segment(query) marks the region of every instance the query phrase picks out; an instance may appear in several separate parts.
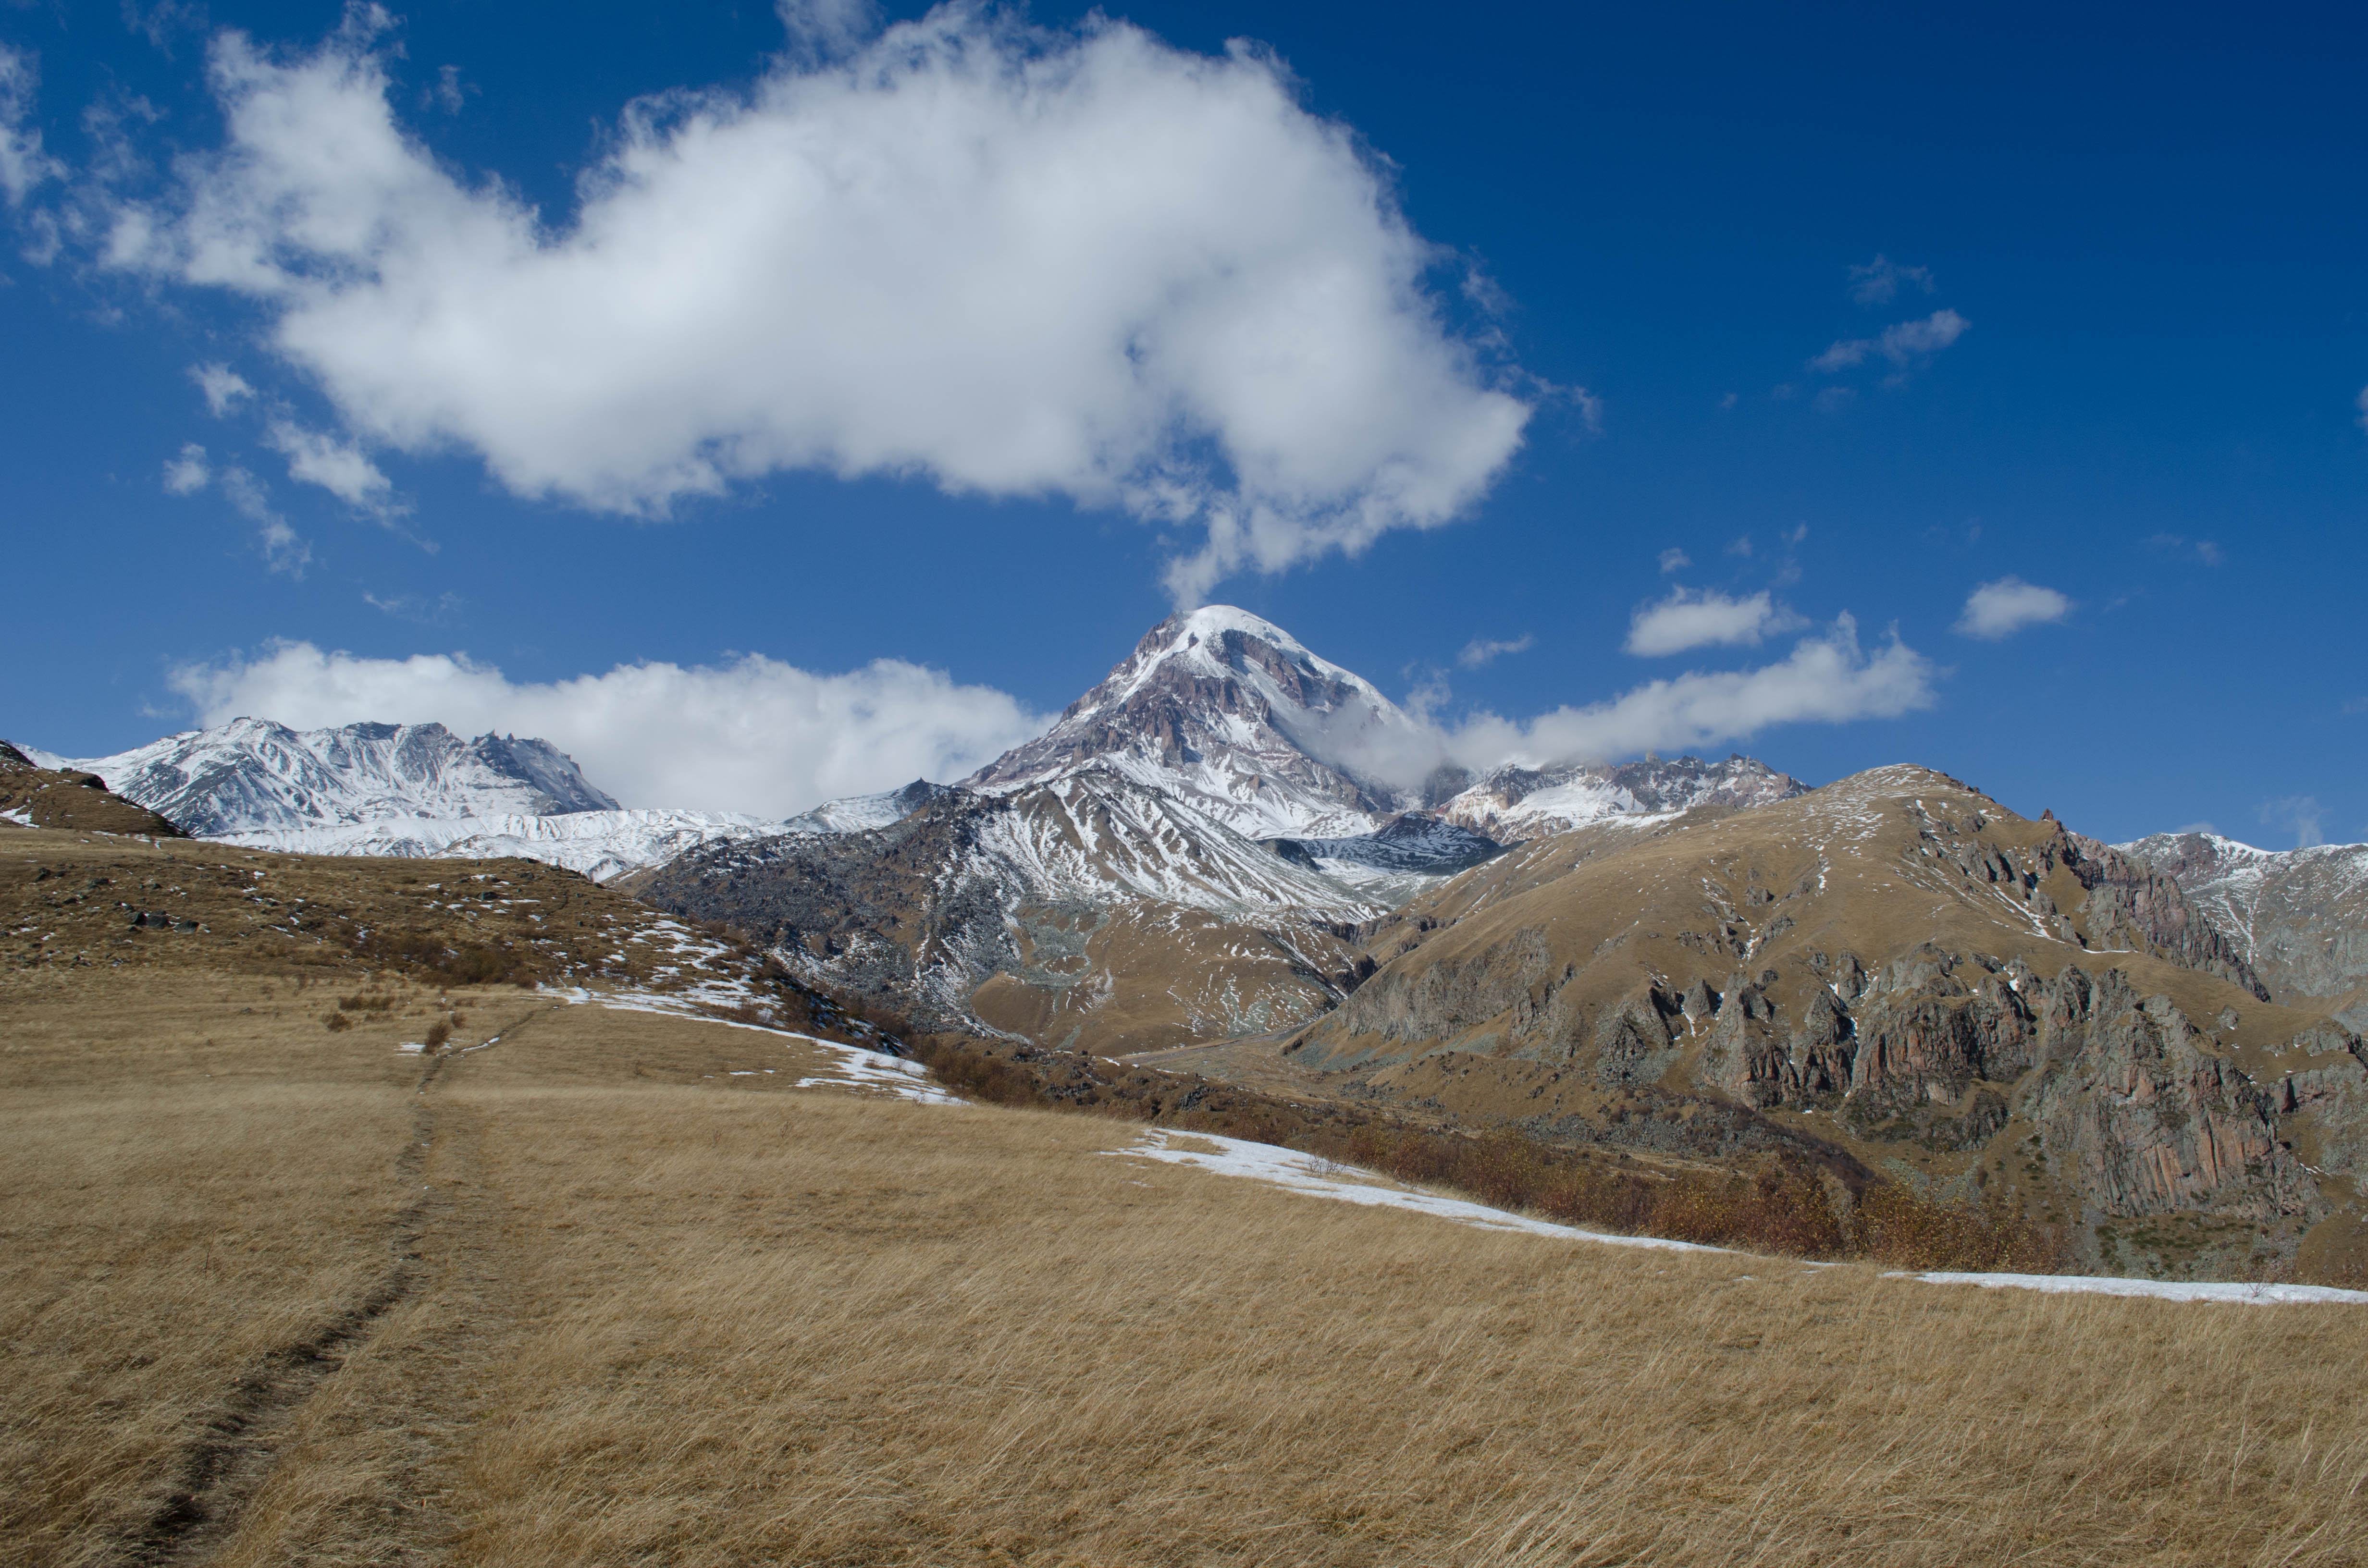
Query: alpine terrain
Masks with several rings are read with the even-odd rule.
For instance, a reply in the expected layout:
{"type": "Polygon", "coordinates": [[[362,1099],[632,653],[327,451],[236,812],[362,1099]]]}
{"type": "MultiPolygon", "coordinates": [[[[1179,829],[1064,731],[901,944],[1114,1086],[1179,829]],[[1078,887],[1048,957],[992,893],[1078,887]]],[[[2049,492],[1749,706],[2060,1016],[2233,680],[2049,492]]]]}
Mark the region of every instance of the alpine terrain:
{"type": "MultiPolygon", "coordinates": [[[[1455,814],[1531,834],[1559,824],[1658,816],[1682,805],[1719,811],[1797,793],[1804,786],[1746,759],[1651,761],[1616,769],[1501,773],[1477,787],[1443,760],[1437,737],[1360,677],[1316,655],[1281,629],[1235,608],[1216,605],[1170,617],[1038,740],[1019,746],[948,792],[898,794],[919,807],[899,823],[825,838],[807,831],[702,846],[632,884],[660,908],[731,924],[774,949],[801,977],[906,1011],[926,1027],[974,1028],[1109,1055],[1290,1028],[1338,1005],[1368,966],[1358,947],[1371,924],[1404,900],[1499,853],[1504,846],[1455,814]]],[[[808,818],[852,824],[854,811],[825,806],[808,818]]]]}

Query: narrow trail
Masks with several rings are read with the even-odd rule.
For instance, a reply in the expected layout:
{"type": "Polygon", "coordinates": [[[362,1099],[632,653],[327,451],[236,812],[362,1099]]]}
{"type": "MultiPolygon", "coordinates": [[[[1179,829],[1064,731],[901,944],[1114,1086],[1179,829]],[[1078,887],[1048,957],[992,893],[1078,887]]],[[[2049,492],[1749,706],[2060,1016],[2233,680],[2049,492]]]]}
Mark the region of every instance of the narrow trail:
{"type": "MultiPolygon", "coordinates": [[[[236,1382],[223,1409],[214,1416],[185,1456],[172,1491],[124,1556],[142,1568],[170,1568],[206,1562],[233,1535],[245,1506],[273,1470],[288,1430],[304,1403],[370,1335],[380,1320],[417,1289],[419,1253],[430,1203],[424,1192],[404,1201],[389,1224],[389,1271],[370,1293],[299,1341],[274,1351],[236,1382]]],[[[434,1114],[423,1100],[415,1110],[410,1139],[394,1163],[395,1179],[406,1188],[416,1189],[436,1132],[434,1114]]]]}
{"type": "MultiPolygon", "coordinates": [[[[542,1006],[521,1014],[478,1044],[442,1051],[428,1058],[413,1088],[413,1111],[406,1139],[392,1165],[392,1177],[405,1197],[386,1223],[387,1270],[371,1290],[300,1340],[274,1350],[237,1381],[223,1404],[187,1449],[165,1500],[115,1560],[140,1568],[183,1568],[210,1561],[233,1539],[290,1446],[308,1404],[363,1351],[385,1348],[374,1344],[396,1309],[447,1299],[474,1335],[469,1348],[480,1354],[491,1348],[512,1314],[481,1310],[499,1301],[498,1200],[473,1179],[480,1164],[473,1118],[440,1128],[436,1087],[456,1059],[500,1043],[557,1007],[542,1006]]],[[[388,1349],[404,1372],[388,1393],[398,1406],[376,1414],[414,1437],[404,1471],[433,1467],[444,1447],[436,1435],[454,1425],[450,1408],[456,1356],[450,1350],[405,1343],[388,1349]]],[[[451,1522],[430,1519],[389,1499],[380,1499],[372,1541],[384,1548],[388,1517],[404,1514],[402,1536],[449,1535],[451,1522]]]]}

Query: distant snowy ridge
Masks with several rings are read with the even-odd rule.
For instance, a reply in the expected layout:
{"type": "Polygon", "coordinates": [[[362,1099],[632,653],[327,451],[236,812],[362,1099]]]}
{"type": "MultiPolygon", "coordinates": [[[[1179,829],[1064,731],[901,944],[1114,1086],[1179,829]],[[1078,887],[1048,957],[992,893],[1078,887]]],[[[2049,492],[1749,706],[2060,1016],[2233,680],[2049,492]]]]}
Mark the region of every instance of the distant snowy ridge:
{"type": "Polygon", "coordinates": [[[451,818],[548,814],[620,809],[619,802],[589,783],[573,760],[544,741],[488,734],[465,742],[440,724],[359,723],[302,733],[266,720],[241,718],[213,729],[182,733],[112,756],[72,760],[43,753],[44,763],[97,773],[113,791],[151,809],[199,836],[366,823],[392,817],[451,818]]]}
{"type": "Polygon", "coordinates": [[[2115,848],[2175,881],[2192,904],[2223,931],[2282,1003],[2296,995],[2335,1001],[2356,993],[2354,1011],[2338,1015],[2357,1027],[2368,1027],[2368,845],[2328,845],[2271,852],[2212,833],[2156,834],[2115,848]]]}
{"type": "Polygon", "coordinates": [[[434,858],[521,857],[564,867],[600,881],[667,861],[702,844],[777,835],[782,824],[746,814],[651,809],[443,818],[391,817],[370,822],[214,835],[222,842],[285,853],[434,858]]]}
{"type": "Polygon", "coordinates": [[[1510,766],[1497,769],[1437,807],[1436,816],[1507,845],[1564,833],[1617,817],[1658,815],[1712,805],[1739,809],[1770,804],[1810,792],[1810,785],[1738,754],[1715,763],[1691,756],[1666,759],[1656,756],[1627,764],[1567,763],[1537,769],[1510,766]]]}

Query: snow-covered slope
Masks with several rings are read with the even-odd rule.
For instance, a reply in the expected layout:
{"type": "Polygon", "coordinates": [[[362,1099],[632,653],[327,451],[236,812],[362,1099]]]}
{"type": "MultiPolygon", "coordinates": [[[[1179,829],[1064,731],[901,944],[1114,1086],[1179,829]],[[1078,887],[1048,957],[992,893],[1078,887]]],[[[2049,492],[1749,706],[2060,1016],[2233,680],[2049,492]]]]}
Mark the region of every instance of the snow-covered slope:
{"type": "Polygon", "coordinates": [[[1395,905],[1452,876],[1499,855],[1505,847],[1493,840],[1424,812],[1406,812],[1372,834],[1344,837],[1269,840],[1268,846],[1285,858],[1322,873],[1378,903],[1395,905]]]}
{"type": "Polygon", "coordinates": [[[97,773],[117,792],[202,835],[365,823],[400,815],[440,819],[618,810],[617,801],[587,782],[573,760],[544,741],[488,734],[465,742],[440,724],[359,723],[302,733],[266,720],[241,718],[213,729],[179,733],[116,756],[47,763],[97,773]]]}
{"type": "Polygon", "coordinates": [[[1375,778],[1436,759],[1438,740],[1366,680],[1317,656],[1281,629],[1238,608],[1213,606],[1173,616],[1147,633],[1132,655],[1065,711],[1051,733],[1008,754],[963,782],[973,789],[995,793],[1044,781],[1093,764],[1178,798],[1248,837],[1349,836],[1372,832],[1395,812],[1423,804],[1422,792],[1394,788],[1375,778]]]}
{"type": "Polygon", "coordinates": [[[829,834],[859,833],[890,825],[936,800],[955,792],[955,788],[918,779],[897,790],[830,801],[782,822],[776,831],[829,834]]]}
{"type": "Polygon", "coordinates": [[[793,833],[699,850],[660,869],[641,896],[677,914],[728,922],[772,948],[803,977],[837,992],[875,997],[932,1027],[986,1027],[1045,1040],[1081,1040],[1093,1051],[1133,1050],[1282,1027],[1331,1006],[1354,981],[1353,931],[1382,908],[1338,881],[1237,834],[1193,803],[1141,784],[1113,768],[1090,767],[996,793],[950,791],[895,824],[854,835],[793,833]]]}
{"type": "Polygon", "coordinates": [[[699,846],[721,840],[751,838],[779,833],[782,824],[743,814],[645,809],[445,818],[391,817],[367,822],[223,835],[222,841],[288,853],[444,858],[519,857],[570,869],[604,882],[627,872],[662,864],[699,846]]]}
{"type": "MultiPolygon", "coordinates": [[[[2123,853],[2175,880],[2187,898],[2226,934],[2279,1001],[2294,994],[2326,1000],[2368,990],[2368,845],[2323,846],[2283,851],[2267,851],[2212,833],[2157,834],[2117,847],[2123,853]]],[[[2368,1026],[2368,1011],[2357,1022],[2368,1026]]]]}
{"type": "Polygon", "coordinates": [[[1436,808],[1438,817],[1507,845],[1524,842],[1624,814],[1674,812],[1708,805],[1748,807],[1766,805],[1808,793],[1810,787],[1752,758],[1734,755],[1715,764],[1688,756],[1668,760],[1656,756],[1627,764],[1567,763],[1543,768],[1500,767],[1436,808]]]}

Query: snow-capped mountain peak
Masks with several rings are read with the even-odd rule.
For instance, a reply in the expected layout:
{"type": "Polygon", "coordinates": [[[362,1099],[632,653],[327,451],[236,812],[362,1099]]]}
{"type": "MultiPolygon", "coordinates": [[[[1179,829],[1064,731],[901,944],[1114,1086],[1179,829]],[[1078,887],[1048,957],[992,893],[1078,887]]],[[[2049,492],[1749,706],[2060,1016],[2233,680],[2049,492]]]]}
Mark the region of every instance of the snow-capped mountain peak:
{"type": "Polygon", "coordinates": [[[972,789],[1001,793],[1095,764],[1182,799],[1247,836],[1349,836],[1371,832],[1395,812],[1421,803],[1420,793],[1383,780],[1423,773],[1441,760],[1438,738],[1360,676],[1317,655],[1273,623],[1235,607],[1211,606],[1176,615],[1151,630],[1127,659],[1065,710],[1048,735],[1017,748],[964,781],[972,789]]]}

